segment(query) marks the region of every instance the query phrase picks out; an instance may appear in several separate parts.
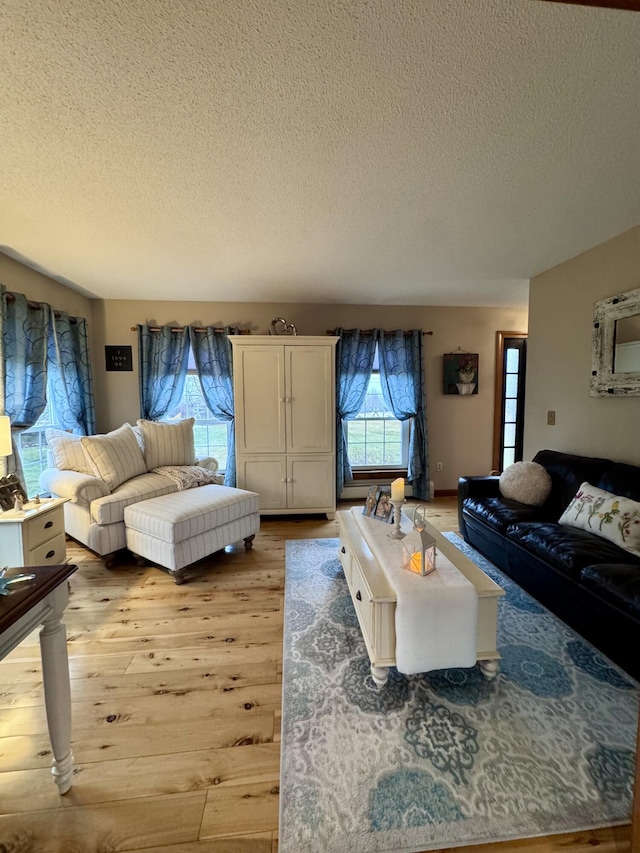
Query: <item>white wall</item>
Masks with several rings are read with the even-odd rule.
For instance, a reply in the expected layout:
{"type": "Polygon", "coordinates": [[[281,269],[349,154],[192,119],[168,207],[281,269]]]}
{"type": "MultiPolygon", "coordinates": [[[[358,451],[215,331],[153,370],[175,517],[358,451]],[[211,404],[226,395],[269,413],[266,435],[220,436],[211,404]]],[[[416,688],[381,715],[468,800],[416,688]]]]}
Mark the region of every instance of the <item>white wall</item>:
{"type": "Polygon", "coordinates": [[[591,398],[589,393],[594,302],[640,287],[640,226],[625,233],[533,278],[530,289],[529,332],[526,399],[524,459],[531,459],[538,450],[547,448],[587,455],[597,455],[640,465],[640,397],[591,398]],[[556,426],[547,426],[547,410],[556,411],[556,426]]]}

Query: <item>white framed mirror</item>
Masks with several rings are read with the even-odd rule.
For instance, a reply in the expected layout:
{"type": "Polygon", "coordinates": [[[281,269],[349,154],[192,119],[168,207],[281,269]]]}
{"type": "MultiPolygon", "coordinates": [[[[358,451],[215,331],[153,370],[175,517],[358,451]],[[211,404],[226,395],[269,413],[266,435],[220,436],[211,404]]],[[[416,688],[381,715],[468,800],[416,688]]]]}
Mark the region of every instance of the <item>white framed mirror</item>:
{"type": "Polygon", "coordinates": [[[595,303],[594,316],[590,396],[640,396],[640,289],[636,289],[595,303]]]}

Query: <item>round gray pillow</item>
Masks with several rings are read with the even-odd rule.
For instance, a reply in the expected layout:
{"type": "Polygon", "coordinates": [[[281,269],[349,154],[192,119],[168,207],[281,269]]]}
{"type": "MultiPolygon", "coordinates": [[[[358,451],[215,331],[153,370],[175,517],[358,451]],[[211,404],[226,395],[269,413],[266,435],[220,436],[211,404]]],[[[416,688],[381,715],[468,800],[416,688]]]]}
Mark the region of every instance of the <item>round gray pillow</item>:
{"type": "Polygon", "coordinates": [[[505,469],[500,476],[499,483],[499,490],[503,497],[531,506],[542,506],[551,492],[552,484],[551,477],[543,466],[533,462],[516,462],[505,469]]]}

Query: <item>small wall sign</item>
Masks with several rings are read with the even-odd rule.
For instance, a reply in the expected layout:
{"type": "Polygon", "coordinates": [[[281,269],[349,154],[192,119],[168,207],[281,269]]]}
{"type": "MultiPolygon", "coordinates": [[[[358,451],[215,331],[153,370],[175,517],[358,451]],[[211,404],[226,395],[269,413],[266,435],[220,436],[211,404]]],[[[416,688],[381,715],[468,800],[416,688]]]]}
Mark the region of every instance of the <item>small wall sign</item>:
{"type": "Polygon", "coordinates": [[[106,371],[132,371],[132,348],[129,344],[124,346],[105,346],[106,371]]]}

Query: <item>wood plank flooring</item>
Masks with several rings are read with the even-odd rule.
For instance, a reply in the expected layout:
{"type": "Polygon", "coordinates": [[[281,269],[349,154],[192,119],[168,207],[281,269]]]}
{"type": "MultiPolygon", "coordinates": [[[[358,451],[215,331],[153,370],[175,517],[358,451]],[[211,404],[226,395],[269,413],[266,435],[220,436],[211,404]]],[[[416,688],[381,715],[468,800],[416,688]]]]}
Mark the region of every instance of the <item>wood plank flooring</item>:
{"type": "MultiPolygon", "coordinates": [[[[71,600],[66,613],[73,703],[74,788],[61,798],[50,776],[50,749],[43,703],[38,633],[34,633],[0,663],[0,852],[10,853],[110,853],[116,851],[155,853],[273,853],[277,852],[285,540],[338,536],[336,521],[302,517],[264,517],[252,551],[219,552],[191,569],[189,583],[179,587],[162,571],[125,562],[108,571],[94,555],[74,542],[68,542],[68,559],[79,567],[70,580],[71,600]]],[[[601,853],[621,853],[630,849],[630,828],[626,826],[606,830],[467,848],[478,853],[516,849],[528,853],[585,853],[597,846],[601,853]]],[[[429,519],[441,530],[457,530],[456,498],[438,498],[428,507],[429,519]]]]}

